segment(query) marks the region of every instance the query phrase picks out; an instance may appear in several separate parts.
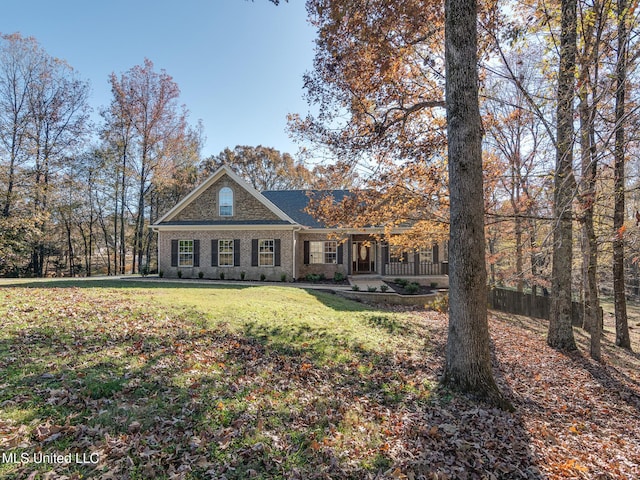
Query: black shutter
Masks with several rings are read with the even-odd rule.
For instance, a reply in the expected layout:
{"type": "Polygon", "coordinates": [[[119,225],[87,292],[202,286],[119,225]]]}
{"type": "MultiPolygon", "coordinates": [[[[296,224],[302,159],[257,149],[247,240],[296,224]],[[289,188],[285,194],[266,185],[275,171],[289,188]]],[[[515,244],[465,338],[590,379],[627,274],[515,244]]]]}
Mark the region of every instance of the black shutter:
{"type": "Polygon", "coordinates": [[[310,242],[308,241],[304,241],[303,244],[303,262],[306,266],[310,263],[310,242]]]}
{"type": "Polygon", "coordinates": [[[254,266],[258,266],[258,239],[252,239],[251,265],[254,266]]]}
{"type": "Polygon", "coordinates": [[[177,240],[171,240],[171,266],[173,267],[177,267],[178,265],[178,247],[179,241],[177,240]]]}
{"type": "Polygon", "coordinates": [[[343,249],[344,245],[341,243],[339,243],[337,249],[337,264],[343,264],[344,248],[343,249]]]}
{"type": "Polygon", "coordinates": [[[195,267],[199,267],[200,265],[200,240],[193,240],[193,266],[195,267]]]}
{"type": "Polygon", "coordinates": [[[234,239],[234,266],[240,266],[240,239],[234,239]]]}
{"type": "Polygon", "coordinates": [[[440,263],[439,262],[439,248],[438,244],[436,244],[433,246],[432,255],[432,260],[434,264],[440,263]]]}
{"type": "Polygon", "coordinates": [[[274,266],[280,266],[281,264],[281,240],[279,239],[275,239],[274,242],[274,266]]]}
{"type": "Polygon", "coordinates": [[[211,242],[211,266],[218,266],[218,239],[212,239],[211,242]]]}

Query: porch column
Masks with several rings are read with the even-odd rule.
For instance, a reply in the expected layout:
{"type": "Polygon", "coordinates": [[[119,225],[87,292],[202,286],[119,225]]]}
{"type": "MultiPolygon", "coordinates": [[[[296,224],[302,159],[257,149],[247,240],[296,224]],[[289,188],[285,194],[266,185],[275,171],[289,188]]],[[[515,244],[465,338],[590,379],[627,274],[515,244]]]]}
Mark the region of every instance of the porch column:
{"type": "Polygon", "coordinates": [[[386,276],[386,266],[389,256],[389,248],[387,243],[382,241],[381,246],[381,254],[380,271],[382,276],[386,276]]]}

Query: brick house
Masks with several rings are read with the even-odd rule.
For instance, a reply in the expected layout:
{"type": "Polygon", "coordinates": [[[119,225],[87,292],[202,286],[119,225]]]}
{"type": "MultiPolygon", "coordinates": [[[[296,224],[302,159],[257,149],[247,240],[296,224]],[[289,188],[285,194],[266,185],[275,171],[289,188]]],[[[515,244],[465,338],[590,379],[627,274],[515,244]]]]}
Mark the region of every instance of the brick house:
{"type": "MultiPolygon", "coordinates": [[[[309,274],[323,274],[330,279],[337,273],[345,275],[371,274],[385,276],[414,276],[437,282],[443,286],[448,283],[446,250],[442,244],[410,253],[395,252],[384,242],[378,242],[372,234],[379,233],[381,229],[335,229],[327,228],[305,211],[313,192],[301,190],[271,191],[259,192],[227,167],[223,166],[189,194],[150,227],[158,234],[158,267],[166,277],[178,277],[178,270],[184,278],[198,278],[201,271],[204,278],[220,278],[222,273],[226,279],[269,280],[289,280],[303,279],[309,274]]],[[[338,202],[349,192],[342,190],[330,191],[338,202]]]]}

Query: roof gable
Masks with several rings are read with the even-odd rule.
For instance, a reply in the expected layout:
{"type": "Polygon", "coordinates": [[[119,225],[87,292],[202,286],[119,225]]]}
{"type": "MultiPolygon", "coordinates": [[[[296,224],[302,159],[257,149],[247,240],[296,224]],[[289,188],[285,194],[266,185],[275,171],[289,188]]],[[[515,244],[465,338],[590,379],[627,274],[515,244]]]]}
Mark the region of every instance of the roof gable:
{"type": "Polygon", "coordinates": [[[191,192],[157,221],[155,225],[166,224],[200,224],[207,222],[221,224],[251,224],[251,222],[280,224],[287,223],[293,224],[296,222],[274,204],[226,166],[222,166],[206,180],[191,192]],[[234,216],[228,217],[219,215],[218,202],[219,190],[225,186],[230,187],[234,193],[234,216]]]}

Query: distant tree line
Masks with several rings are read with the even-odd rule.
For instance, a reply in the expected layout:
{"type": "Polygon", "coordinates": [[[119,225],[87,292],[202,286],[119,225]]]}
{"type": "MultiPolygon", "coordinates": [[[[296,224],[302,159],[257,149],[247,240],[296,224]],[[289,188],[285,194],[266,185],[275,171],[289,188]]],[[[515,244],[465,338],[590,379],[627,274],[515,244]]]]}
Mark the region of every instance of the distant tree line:
{"type": "Polygon", "coordinates": [[[13,34],[0,36],[0,276],[68,276],[102,274],[144,273],[155,268],[155,238],[148,226],[176,203],[219,165],[227,163],[259,189],[304,188],[312,184],[314,174],[287,154],[268,147],[237,147],[206,159],[201,158],[202,125],[189,125],[187,108],[179,103],[179,87],[166,71],[157,72],[149,59],[119,75],[112,73],[109,78],[112,95],[110,104],[99,109],[101,120],[97,126],[90,123],[89,86],[65,61],[49,56],[35,39],[13,34]]]}

